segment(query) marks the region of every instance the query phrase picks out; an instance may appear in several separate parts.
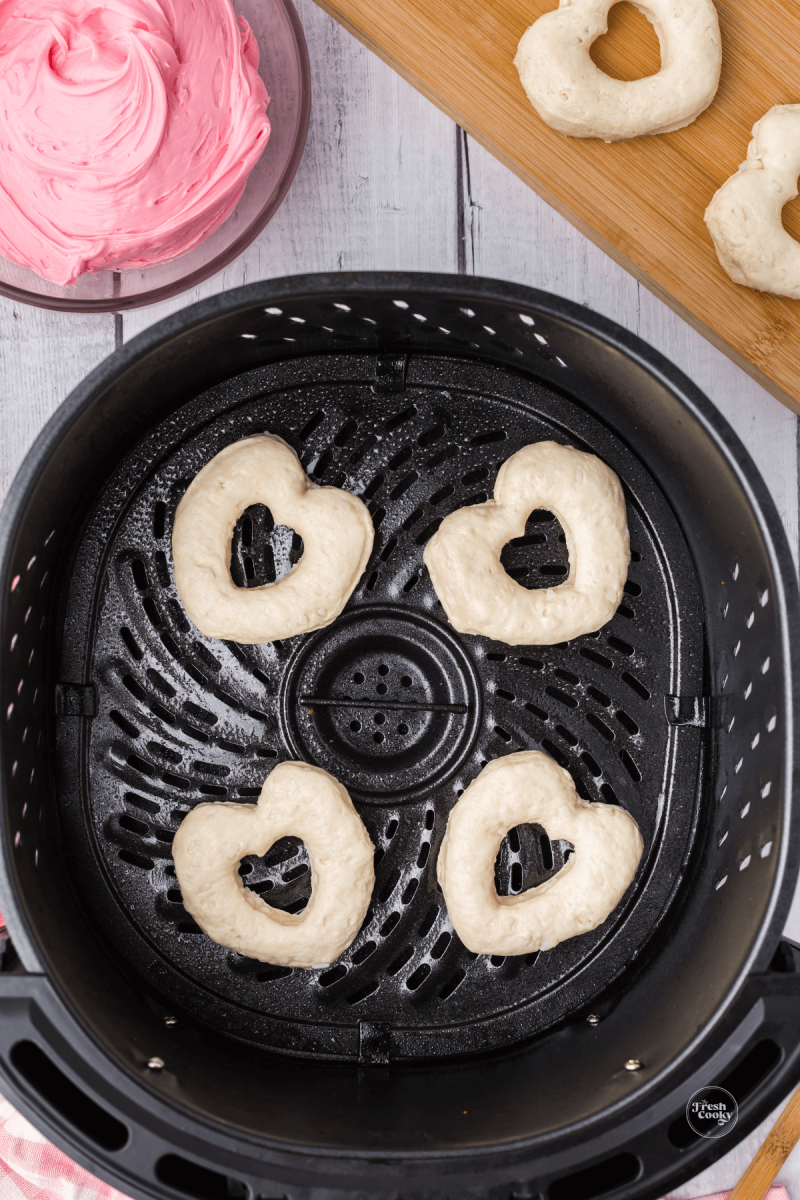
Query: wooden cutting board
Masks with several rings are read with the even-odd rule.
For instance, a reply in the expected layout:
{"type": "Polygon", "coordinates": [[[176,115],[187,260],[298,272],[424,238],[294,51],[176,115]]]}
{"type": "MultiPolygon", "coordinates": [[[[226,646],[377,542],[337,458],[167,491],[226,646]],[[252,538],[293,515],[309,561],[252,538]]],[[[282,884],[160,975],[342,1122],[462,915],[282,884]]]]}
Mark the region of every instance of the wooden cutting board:
{"type": "MultiPolygon", "coordinates": [[[[719,266],[702,215],[714,191],[743,161],[753,124],[773,105],[800,102],[800,6],[796,0],[718,0],[723,43],[723,67],[720,89],[711,107],[687,129],[608,145],[598,140],[570,139],[548,128],[530,106],[512,62],[518,42],[529,23],[556,6],[555,0],[320,0],[321,6],[428,97],[567,218],[793,410],[800,411],[800,302],[762,294],[732,283],[719,266]]],[[[617,77],[631,79],[654,73],[661,63],[653,26],[629,3],[618,3],[610,12],[608,35],[594,43],[593,56],[600,68],[617,77]]],[[[800,198],[784,208],[784,225],[800,240],[800,198]]]]}

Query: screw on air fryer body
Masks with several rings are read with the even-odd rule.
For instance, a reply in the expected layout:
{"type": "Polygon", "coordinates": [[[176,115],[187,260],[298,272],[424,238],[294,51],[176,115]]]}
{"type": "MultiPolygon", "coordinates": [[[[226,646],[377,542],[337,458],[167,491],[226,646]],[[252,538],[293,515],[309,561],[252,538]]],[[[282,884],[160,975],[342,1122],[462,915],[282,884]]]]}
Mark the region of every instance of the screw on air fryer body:
{"type": "Polygon", "coordinates": [[[177,1025],[177,1019],[173,1016],[164,1016],[164,1022],[165,1026],[169,1027],[173,1027],[177,1025]]]}
{"type": "Polygon", "coordinates": [[[587,1022],[592,1026],[597,1026],[600,1022],[600,1017],[596,1014],[590,1014],[587,1018],[587,1022]]]}
{"type": "Polygon", "coordinates": [[[641,1061],[636,1059],[628,1059],[625,1064],[625,1069],[630,1072],[635,1072],[640,1070],[642,1066],[641,1061]]]}
{"type": "Polygon", "coordinates": [[[150,1070],[159,1071],[165,1068],[165,1062],[159,1057],[154,1057],[149,1058],[147,1065],[150,1070]]]}

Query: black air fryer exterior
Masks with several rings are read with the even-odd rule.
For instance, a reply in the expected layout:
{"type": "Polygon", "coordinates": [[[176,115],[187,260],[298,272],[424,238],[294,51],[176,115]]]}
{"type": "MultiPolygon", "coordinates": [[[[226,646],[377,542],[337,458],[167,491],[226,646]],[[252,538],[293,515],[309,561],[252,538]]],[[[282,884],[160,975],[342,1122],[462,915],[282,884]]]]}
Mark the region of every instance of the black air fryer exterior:
{"type": "Polygon", "coordinates": [[[800,1075],[798,1040],[799,961],[779,940],[796,881],[798,842],[791,818],[795,777],[798,605],[796,578],[784,531],[764,483],[728,424],[682,374],[631,334],[567,301],[499,282],[439,276],[369,274],[286,279],[256,285],[201,303],[158,325],[115,353],[70,396],[38,439],[11,489],[2,524],[2,762],[4,801],[2,906],[19,955],[0,976],[0,1067],[3,1093],[74,1158],[133,1197],[258,1195],[263,1200],[365,1200],[376,1197],[589,1200],[595,1196],[657,1198],[711,1163],[756,1125],[800,1075]],[[149,429],[196,395],[247,370],[290,357],[343,352],[372,362],[376,400],[401,388],[415,356],[439,355],[533,377],[593,414],[645,465],[666,496],[690,550],[700,588],[705,648],[701,704],[666,702],[704,751],[698,787],[704,818],[669,914],[618,981],[536,1040],[456,1063],[439,1059],[385,1066],[280,1058],[181,1018],[173,1025],[162,994],[110,957],[67,881],[53,799],[60,787],[53,753],[54,729],[79,731],[97,703],[90,679],[58,678],[59,650],[78,634],[63,591],[82,526],[106,481],[149,429]],[[740,1101],[739,1123],[729,1137],[707,1142],[688,1136],[682,1114],[691,1092],[710,1083],[727,1083],[740,1101]],[[741,697],[752,674],[758,724],[741,697]],[[753,808],[750,822],[739,815],[745,795],[753,808]]]}

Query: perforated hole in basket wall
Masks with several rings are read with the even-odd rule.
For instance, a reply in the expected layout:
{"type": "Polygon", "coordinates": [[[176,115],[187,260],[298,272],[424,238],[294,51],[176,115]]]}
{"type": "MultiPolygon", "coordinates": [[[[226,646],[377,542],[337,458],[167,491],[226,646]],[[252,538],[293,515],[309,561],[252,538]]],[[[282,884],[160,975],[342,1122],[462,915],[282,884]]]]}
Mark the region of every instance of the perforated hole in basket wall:
{"type": "Polygon", "coordinates": [[[777,785],[778,747],[781,736],[771,676],[775,651],[773,617],[768,608],[775,602],[764,580],[746,577],[737,558],[732,559],[727,579],[721,581],[719,608],[726,644],[716,669],[717,715],[721,741],[715,788],[720,817],[717,841],[716,891],[732,884],[738,875],[768,859],[776,847],[779,831],[773,818],[763,816],[766,802],[777,785]]]}
{"type": "Polygon", "coordinates": [[[18,868],[38,870],[43,849],[42,827],[47,817],[46,807],[50,792],[45,756],[48,708],[46,632],[52,599],[55,560],[59,549],[56,531],[52,530],[39,545],[26,545],[9,584],[7,627],[9,631],[3,657],[3,701],[0,715],[9,763],[6,779],[5,803],[11,844],[18,868]]]}

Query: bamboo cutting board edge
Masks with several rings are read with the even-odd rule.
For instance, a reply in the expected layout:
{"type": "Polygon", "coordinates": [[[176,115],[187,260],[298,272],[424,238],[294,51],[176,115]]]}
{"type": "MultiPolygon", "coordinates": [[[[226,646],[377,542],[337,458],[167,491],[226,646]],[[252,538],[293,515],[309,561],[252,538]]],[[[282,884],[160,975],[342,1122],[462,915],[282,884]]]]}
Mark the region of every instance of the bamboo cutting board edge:
{"type": "Polygon", "coordinates": [[[432,89],[416,72],[378,41],[367,28],[359,24],[333,0],[315,0],[324,10],[464,130],[587,237],[697,331],[731,359],[766,390],[794,412],[800,414],[800,397],[796,399],[715,330],[692,311],[566,204],[543,183],[510,155],[468,117],[462,113],[441,94],[432,89]]]}

